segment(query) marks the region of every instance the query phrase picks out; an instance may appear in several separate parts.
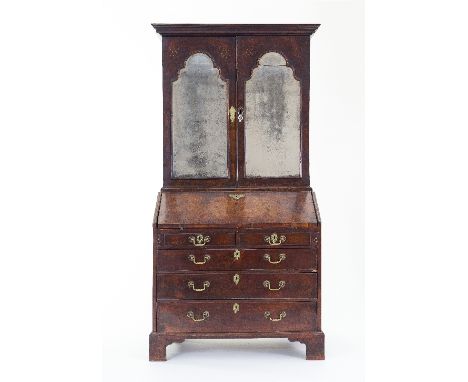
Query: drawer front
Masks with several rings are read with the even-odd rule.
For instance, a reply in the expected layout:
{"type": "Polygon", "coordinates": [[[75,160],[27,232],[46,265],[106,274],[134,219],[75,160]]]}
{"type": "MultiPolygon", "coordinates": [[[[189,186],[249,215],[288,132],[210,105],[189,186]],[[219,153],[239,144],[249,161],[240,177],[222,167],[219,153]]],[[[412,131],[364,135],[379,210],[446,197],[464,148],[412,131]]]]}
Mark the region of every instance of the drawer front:
{"type": "Polygon", "coordinates": [[[253,270],[257,269],[274,270],[299,270],[316,271],[317,267],[317,254],[315,249],[238,249],[234,249],[176,250],[159,250],[157,256],[157,262],[158,272],[191,271],[232,270],[253,270]]]}
{"type": "Polygon", "coordinates": [[[181,232],[168,233],[159,232],[161,246],[165,247],[180,248],[191,248],[195,249],[200,248],[218,247],[227,246],[231,247],[235,246],[236,240],[235,231],[200,231],[196,232],[179,233],[181,232]]]}
{"type": "Polygon", "coordinates": [[[254,247],[277,248],[300,246],[310,246],[312,242],[311,239],[311,232],[286,232],[276,231],[272,232],[246,231],[240,233],[240,245],[246,247],[254,247]]]}
{"type": "Polygon", "coordinates": [[[281,298],[308,299],[317,298],[317,275],[313,273],[259,273],[209,272],[202,273],[159,274],[157,278],[157,299],[214,299],[237,298],[281,298]]]}
{"type": "Polygon", "coordinates": [[[258,301],[232,300],[226,301],[159,301],[157,308],[157,330],[166,333],[197,332],[274,332],[283,331],[287,332],[302,331],[312,331],[316,329],[316,301],[304,302],[258,301]]]}

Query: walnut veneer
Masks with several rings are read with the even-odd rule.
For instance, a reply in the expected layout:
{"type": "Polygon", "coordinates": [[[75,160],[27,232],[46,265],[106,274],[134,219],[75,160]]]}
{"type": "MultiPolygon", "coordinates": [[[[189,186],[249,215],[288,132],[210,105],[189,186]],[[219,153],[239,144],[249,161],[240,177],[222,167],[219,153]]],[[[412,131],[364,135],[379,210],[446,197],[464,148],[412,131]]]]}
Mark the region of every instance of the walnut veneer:
{"type": "Polygon", "coordinates": [[[321,225],[317,202],[309,183],[308,137],[309,71],[309,39],[319,25],[172,25],[154,24],[155,30],[163,36],[163,91],[164,185],[158,197],[153,224],[153,325],[149,343],[149,358],[153,361],[166,361],[166,345],[187,339],[238,338],[286,338],[306,344],[306,359],[324,359],[324,335],[321,329],[321,225]]]}

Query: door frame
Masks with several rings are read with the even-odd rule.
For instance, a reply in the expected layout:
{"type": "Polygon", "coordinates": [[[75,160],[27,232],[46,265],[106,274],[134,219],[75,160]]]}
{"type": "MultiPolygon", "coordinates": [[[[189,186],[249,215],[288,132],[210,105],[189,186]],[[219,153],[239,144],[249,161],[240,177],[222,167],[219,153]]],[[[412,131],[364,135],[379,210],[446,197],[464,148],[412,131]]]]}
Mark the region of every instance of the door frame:
{"type": "Polygon", "coordinates": [[[212,59],[214,67],[219,69],[221,79],[227,82],[228,90],[228,109],[235,104],[236,96],[236,72],[235,68],[236,56],[236,46],[235,37],[220,36],[192,37],[184,36],[180,37],[163,37],[163,167],[163,175],[164,187],[202,188],[209,187],[232,187],[236,185],[237,167],[237,147],[236,122],[231,124],[228,113],[227,124],[227,162],[228,178],[172,178],[173,153],[172,148],[172,83],[178,79],[179,71],[184,68],[187,60],[191,55],[198,53],[204,53],[212,59]]]}
{"type": "Polygon", "coordinates": [[[282,55],[287,61],[287,66],[293,70],[294,77],[300,82],[301,92],[300,131],[301,153],[301,177],[256,178],[245,176],[245,137],[244,120],[238,124],[238,153],[237,157],[238,165],[238,187],[290,186],[306,186],[310,185],[309,168],[309,85],[310,79],[309,70],[310,36],[237,36],[236,40],[237,54],[237,109],[241,107],[245,108],[245,82],[251,78],[253,69],[258,66],[258,60],[265,54],[269,52],[276,52],[282,55]]]}

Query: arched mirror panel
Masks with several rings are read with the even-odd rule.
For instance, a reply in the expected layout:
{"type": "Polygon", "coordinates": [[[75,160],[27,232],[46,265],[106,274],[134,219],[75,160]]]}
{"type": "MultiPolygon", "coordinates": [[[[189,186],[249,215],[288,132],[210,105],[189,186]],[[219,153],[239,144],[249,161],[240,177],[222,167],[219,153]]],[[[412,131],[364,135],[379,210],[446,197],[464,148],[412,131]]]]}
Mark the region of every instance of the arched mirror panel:
{"type": "Polygon", "coordinates": [[[221,78],[219,69],[215,68],[212,60],[207,54],[197,53],[190,56],[185,63],[185,67],[179,71],[178,78],[172,84],[172,113],[171,117],[172,151],[172,178],[204,179],[209,178],[228,178],[228,144],[227,139],[228,119],[228,83],[221,78]]]}
{"type": "Polygon", "coordinates": [[[267,52],[258,61],[258,66],[253,69],[251,77],[245,82],[245,177],[250,178],[262,178],[301,177],[301,92],[300,83],[294,76],[293,72],[282,55],[275,52],[267,52]]]}

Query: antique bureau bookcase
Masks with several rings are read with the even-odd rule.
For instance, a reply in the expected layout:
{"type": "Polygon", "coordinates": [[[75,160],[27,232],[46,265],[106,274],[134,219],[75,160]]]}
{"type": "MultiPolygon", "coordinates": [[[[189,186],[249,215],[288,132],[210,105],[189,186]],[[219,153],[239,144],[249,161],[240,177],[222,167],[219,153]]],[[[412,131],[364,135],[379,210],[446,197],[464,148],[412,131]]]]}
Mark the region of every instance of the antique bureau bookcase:
{"type": "Polygon", "coordinates": [[[286,338],[306,344],[306,359],[324,359],[324,335],[321,329],[321,225],[317,203],[309,181],[308,128],[309,112],[309,42],[318,25],[227,25],[153,24],[156,31],[162,35],[163,87],[163,187],[158,196],[153,225],[154,248],[153,261],[153,326],[149,341],[149,359],[155,361],[166,360],[166,345],[187,339],[238,338],[286,338]]]}

